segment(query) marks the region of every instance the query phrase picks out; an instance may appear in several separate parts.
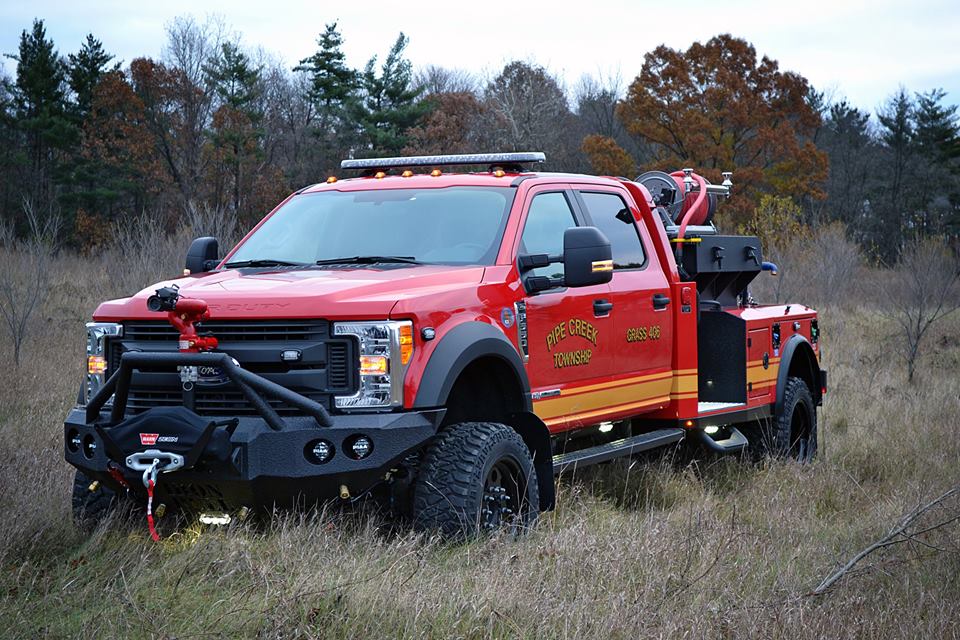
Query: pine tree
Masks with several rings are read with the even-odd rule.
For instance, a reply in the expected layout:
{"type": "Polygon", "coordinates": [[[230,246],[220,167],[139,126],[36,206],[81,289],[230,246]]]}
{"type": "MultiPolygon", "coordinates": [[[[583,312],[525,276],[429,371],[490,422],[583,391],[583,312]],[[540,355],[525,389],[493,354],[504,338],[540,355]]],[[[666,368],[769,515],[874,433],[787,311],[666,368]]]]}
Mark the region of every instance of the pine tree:
{"type": "Polygon", "coordinates": [[[250,168],[262,155],[260,144],[263,134],[260,124],[263,118],[263,112],[259,102],[262,91],[261,81],[262,67],[252,65],[247,55],[241,51],[237,45],[227,42],[222,45],[221,54],[204,69],[208,83],[221,102],[213,117],[211,136],[213,161],[212,174],[213,199],[218,204],[229,202],[229,206],[234,213],[242,213],[253,172],[250,168]]]}
{"type": "MultiPolygon", "coordinates": [[[[75,96],[75,111],[80,120],[86,117],[90,110],[93,98],[94,89],[107,69],[110,62],[114,57],[103,49],[102,43],[89,33],[77,54],[69,54],[68,72],[69,84],[75,96]]],[[[119,70],[119,64],[115,64],[112,70],[119,70]]]]}
{"type": "Polygon", "coordinates": [[[916,130],[916,140],[919,151],[935,162],[948,163],[960,157],[960,130],[958,126],[956,105],[944,106],[942,102],[946,94],[942,89],[934,89],[924,93],[917,93],[916,98],[915,120],[916,130]]]}
{"type": "Polygon", "coordinates": [[[261,80],[263,67],[253,65],[247,55],[235,43],[225,42],[221,45],[221,53],[203,68],[207,81],[222,104],[246,113],[255,120],[262,116],[262,111],[257,104],[262,93],[261,80]]]}
{"type": "Polygon", "coordinates": [[[368,61],[362,76],[363,99],[354,107],[354,117],[362,132],[365,142],[375,154],[398,154],[407,144],[407,131],[419,123],[429,110],[429,103],[419,99],[424,90],[413,83],[412,64],[402,56],[409,40],[402,32],[391,48],[379,74],[376,70],[376,55],[368,61]]]}
{"type": "Polygon", "coordinates": [[[310,86],[307,92],[307,97],[314,106],[316,127],[321,135],[330,134],[332,128],[342,120],[346,109],[353,97],[358,86],[358,73],[346,65],[345,56],[342,50],[343,39],[335,22],[326,25],[325,30],[318,39],[319,49],[315,54],[300,61],[293,71],[309,74],[310,86]]]}
{"type": "Polygon", "coordinates": [[[35,20],[31,30],[22,32],[18,54],[9,57],[17,62],[16,79],[13,92],[13,98],[17,127],[25,134],[28,157],[25,176],[21,183],[26,185],[26,196],[37,211],[43,211],[54,205],[56,193],[55,183],[63,150],[78,142],[77,128],[66,116],[66,65],[54,47],[54,43],[46,38],[45,28],[41,20],[35,20]]]}

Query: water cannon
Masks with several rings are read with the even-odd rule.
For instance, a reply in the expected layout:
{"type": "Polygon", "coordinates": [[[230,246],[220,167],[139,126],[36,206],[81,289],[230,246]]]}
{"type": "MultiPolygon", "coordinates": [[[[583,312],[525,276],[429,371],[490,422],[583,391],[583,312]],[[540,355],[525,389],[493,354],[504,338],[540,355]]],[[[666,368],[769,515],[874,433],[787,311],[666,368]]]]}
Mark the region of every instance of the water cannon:
{"type": "Polygon", "coordinates": [[[166,312],[168,321],[179,333],[178,345],[181,353],[197,353],[214,350],[219,346],[216,338],[210,334],[199,335],[195,326],[204,320],[211,318],[208,303],[200,299],[182,297],[176,284],[155,290],[155,294],[149,297],[147,301],[147,309],[152,312],[166,312]]]}

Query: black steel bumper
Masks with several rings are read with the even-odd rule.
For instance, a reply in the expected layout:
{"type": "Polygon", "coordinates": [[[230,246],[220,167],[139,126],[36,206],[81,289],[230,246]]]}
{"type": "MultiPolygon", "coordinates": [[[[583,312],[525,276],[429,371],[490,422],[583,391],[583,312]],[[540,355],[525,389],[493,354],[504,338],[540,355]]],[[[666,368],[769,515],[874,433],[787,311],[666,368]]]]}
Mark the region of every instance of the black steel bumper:
{"type": "MultiPolygon", "coordinates": [[[[390,469],[419,448],[436,433],[444,410],[337,415],[331,416],[322,405],[238,367],[225,353],[190,354],[141,352],[124,354],[119,369],[85,407],[75,407],[64,423],[65,460],[113,489],[121,489],[117,478],[120,474],[134,493],[144,492],[140,473],[126,467],[123,456],[150,449],[164,450],[163,442],[141,446],[136,450],[116,451],[110,432],[124,425],[126,398],[133,369],[147,365],[219,366],[259,412],[257,417],[238,417],[229,437],[230,453],[223,459],[202,458],[194,467],[160,474],[157,485],[157,500],[170,500],[186,508],[230,510],[241,507],[263,508],[325,499],[340,495],[343,485],[355,496],[379,482],[390,469]],[[372,451],[360,460],[350,455],[349,442],[361,434],[372,441],[372,451]],[[280,417],[263,396],[271,396],[299,409],[304,415],[280,417]],[[310,454],[315,443],[321,439],[332,445],[334,456],[321,464],[310,454]],[[113,396],[112,406],[105,404],[113,396]]],[[[203,420],[223,420],[234,416],[203,416],[203,420]]]]}

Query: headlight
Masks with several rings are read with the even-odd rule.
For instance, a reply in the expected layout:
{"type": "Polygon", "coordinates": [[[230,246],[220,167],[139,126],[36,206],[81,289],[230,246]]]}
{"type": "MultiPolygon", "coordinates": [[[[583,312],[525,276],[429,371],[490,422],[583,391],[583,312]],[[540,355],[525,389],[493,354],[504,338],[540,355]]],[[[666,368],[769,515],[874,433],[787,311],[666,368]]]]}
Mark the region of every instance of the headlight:
{"type": "Polygon", "coordinates": [[[336,407],[342,409],[386,409],[401,406],[403,401],[403,383],[405,374],[413,353],[413,326],[411,321],[388,321],[384,322],[358,322],[338,323],[334,324],[334,336],[356,336],[359,345],[360,387],[357,393],[351,396],[335,397],[336,407]]]}
{"type": "Polygon", "coordinates": [[[106,338],[121,337],[123,333],[122,324],[112,323],[91,322],[86,324],[87,338],[87,367],[85,391],[85,401],[88,402],[93,395],[100,389],[106,380],[108,366],[106,348],[106,338]]]}

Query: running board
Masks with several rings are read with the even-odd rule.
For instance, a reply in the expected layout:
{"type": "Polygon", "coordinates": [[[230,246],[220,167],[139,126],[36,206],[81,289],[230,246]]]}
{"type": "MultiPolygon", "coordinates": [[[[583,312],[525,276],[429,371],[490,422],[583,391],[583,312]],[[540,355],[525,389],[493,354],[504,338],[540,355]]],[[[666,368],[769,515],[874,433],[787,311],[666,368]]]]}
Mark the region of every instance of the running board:
{"type": "Polygon", "coordinates": [[[553,456],[553,465],[554,473],[558,474],[568,469],[586,466],[608,461],[615,458],[629,455],[656,448],[678,442],[684,438],[686,431],[680,428],[662,429],[622,439],[596,446],[564,454],[553,456]]]}

